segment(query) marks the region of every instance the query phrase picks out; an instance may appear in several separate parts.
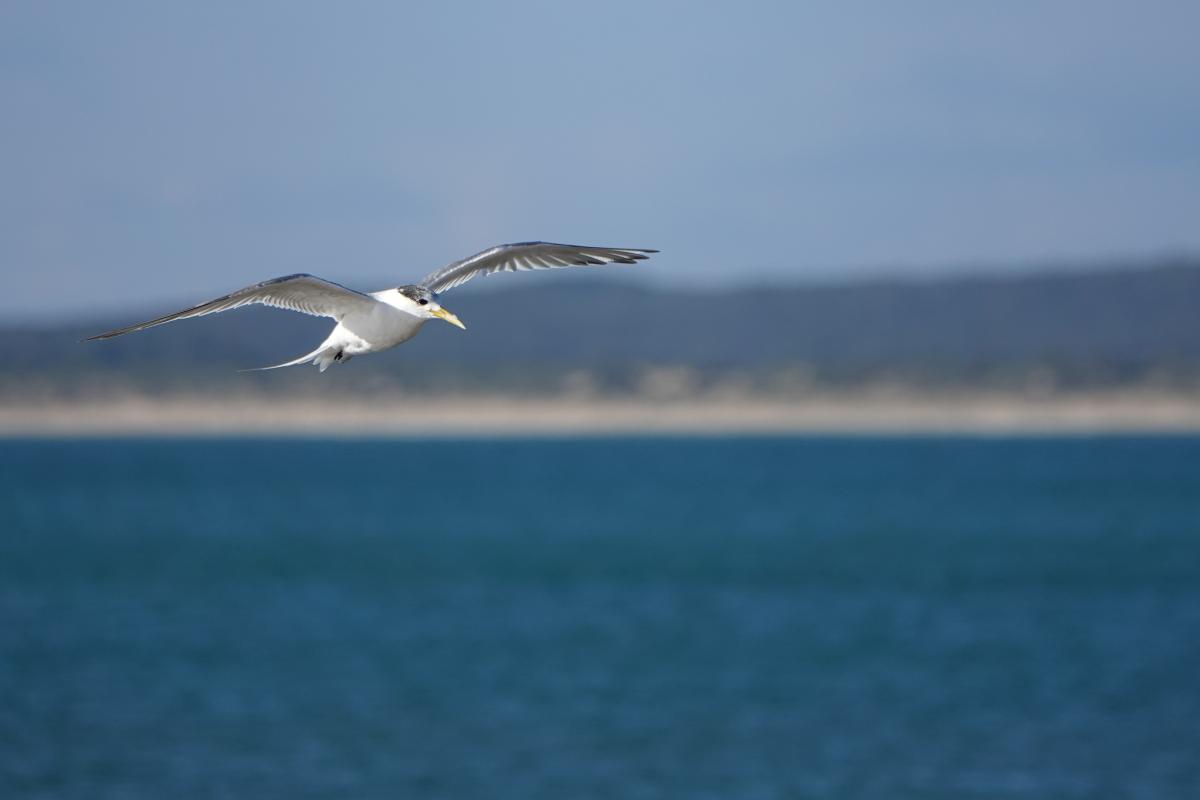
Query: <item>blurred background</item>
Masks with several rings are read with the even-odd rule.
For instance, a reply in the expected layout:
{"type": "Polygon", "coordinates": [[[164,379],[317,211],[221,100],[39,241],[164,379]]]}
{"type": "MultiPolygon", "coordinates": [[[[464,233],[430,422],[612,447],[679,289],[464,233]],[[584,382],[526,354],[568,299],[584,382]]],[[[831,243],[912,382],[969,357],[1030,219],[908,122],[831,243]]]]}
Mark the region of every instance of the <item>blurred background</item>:
{"type": "Polygon", "coordinates": [[[1194,797],[1200,790],[1200,467],[1200,99],[1197,8],[1191,3],[646,4],[7,4],[0,8],[0,265],[0,698],[0,795],[5,797],[232,796],[483,797],[1194,797]],[[284,274],[307,271],[366,291],[398,285],[496,243],[531,239],[662,249],[641,265],[481,278],[444,298],[470,331],[434,326],[401,348],[332,369],[238,374],[309,351],[329,322],[255,308],[84,346],[79,339],[284,274]]]}

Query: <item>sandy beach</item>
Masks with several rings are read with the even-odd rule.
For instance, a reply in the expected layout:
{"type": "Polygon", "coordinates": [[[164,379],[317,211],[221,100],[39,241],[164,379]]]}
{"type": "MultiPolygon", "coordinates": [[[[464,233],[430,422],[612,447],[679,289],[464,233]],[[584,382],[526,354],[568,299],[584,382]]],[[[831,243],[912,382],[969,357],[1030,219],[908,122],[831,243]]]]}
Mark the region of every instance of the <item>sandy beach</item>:
{"type": "Polygon", "coordinates": [[[1140,391],[1067,395],[1033,398],[1007,394],[829,394],[798,399],[744,398],[654,400],[561,397],[529,398],[471,396],[374,398],[239,396],[228,398],[181,396],[153,397],[144,396],[83,400],[10,401],[0,404],[0,437],[220,435],[451,436],[650,434],[724,435],[785,433],[1006,434],[1200,432],[1200,397],[1140,391]]]}

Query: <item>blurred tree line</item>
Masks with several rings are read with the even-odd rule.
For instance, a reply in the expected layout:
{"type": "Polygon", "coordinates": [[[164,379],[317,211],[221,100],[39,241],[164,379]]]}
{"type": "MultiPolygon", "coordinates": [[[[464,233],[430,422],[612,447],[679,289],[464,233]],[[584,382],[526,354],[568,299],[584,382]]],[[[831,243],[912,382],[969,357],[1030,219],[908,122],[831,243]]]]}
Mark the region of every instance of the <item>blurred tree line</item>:
{"type": "Polygon", "coordinates": [[[691,396],[801,395],[828,390],[997,390],[1033,393],[1137,387],[1190,392],[1200,390],[1200,260],[1179,260],[1098,270],[1042,272],[990,277],[868,280],[838,285],[770,286],[699,290],[651,289],[573,274],[558,280],[523,285],[520,277],[497,278],[450,294],[444,300],[469,325],[467,333],[433,322],[414,340],[388,353],[358,359],[321,376],[311,367],[243,375],[238,369],[276,363],[311,349],[327,333],[330,321],[260,308],[186,321],[110,341],[80,343],[86,335],[171,309],[135,309],[120,317],[59,325],[9,327],[0,338],[0,398],[81,397],[130,393],[326,392],[552,394],[669,398],[691,396]]]}

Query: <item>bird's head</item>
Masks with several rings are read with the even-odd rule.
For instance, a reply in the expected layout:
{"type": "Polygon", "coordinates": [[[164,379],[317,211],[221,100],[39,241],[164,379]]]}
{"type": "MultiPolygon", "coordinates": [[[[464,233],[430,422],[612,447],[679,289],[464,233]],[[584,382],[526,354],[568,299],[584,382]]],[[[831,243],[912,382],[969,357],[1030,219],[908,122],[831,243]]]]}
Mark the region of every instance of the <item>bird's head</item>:
{"type": "Polygon", "coordinates": [[[396,288],[400,301],[397,305],[409,314],[425,319],[439,318],[465,331],[466,327],[455,314],[441,307],[435,293],[425,287],[417,285],[406,285],[396,288]]]}

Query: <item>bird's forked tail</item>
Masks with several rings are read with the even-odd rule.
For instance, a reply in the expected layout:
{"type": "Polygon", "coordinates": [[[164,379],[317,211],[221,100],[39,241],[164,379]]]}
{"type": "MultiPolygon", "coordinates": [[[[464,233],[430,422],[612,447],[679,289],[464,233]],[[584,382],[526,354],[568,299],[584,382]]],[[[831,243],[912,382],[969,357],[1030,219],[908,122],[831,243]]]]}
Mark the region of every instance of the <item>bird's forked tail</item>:
{"type": "Polygon", "coordinates": [[[290,361],[270,366],[241,370],[239,372],[264,371],[305,364],[310,362],[317,366],[320,372],[324,372],[332,363],[349,360],[349,356],[344,356],[340,348],[327,346],[323,344],[314,351],[290,361]]]}

